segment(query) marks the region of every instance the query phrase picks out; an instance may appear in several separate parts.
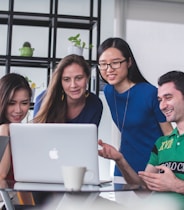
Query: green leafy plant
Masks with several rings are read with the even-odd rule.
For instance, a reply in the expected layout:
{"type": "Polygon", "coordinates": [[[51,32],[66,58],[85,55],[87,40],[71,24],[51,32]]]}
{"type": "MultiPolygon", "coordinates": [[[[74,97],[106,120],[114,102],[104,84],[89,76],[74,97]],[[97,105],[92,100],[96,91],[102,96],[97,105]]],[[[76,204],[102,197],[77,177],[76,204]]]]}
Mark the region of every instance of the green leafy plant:
{"type": "Polygon", "coordinates": [[[80,34],[75,35],[77,36],[72,36],[67,39],[71,42],[72,42],[73,45],[77,47],[80,47],[84,49],[90,49],[94,46],[91,44],[87,47],[86,46],[86,42],[82,41],[80,37],[80,34]]]}

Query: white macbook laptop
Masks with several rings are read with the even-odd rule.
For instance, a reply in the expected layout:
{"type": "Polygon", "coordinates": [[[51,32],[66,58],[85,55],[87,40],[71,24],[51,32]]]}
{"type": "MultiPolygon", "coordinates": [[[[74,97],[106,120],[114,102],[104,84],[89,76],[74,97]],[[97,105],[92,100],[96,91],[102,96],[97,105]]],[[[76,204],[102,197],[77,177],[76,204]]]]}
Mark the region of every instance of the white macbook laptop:
{"type": "Polygon", "coordinates": [[[40,124],[36,123],[12,123],[10,126],[10,138],[14,171],[14,176],[16,181],[23,182],[59,183],[63,183],[63,180],[61,168],[62,165],[68,165],[85,166],[91,171],[85,174],[84,184],[91,184],[96,185],[100,184],[99,177],[98,152],[98,146],[97,127],[93,124],[54,124],[44,123],[40,124]]]}

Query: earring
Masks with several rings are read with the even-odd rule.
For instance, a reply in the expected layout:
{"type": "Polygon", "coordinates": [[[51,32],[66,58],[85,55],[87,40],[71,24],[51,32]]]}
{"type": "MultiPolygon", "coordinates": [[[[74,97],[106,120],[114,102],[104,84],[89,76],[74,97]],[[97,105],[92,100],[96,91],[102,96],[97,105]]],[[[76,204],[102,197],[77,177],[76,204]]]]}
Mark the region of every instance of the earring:
{"type": "Polygon", "coordinates": [[[65,98],[64,92],[62,92],[61,101],[64,101],[64,96],[65,98]]]}
{"type": "Polygon", "coordinates": [[[86,89],[85,97],[87,98],[89,95],[89,91],[87,90],[86,89]]]}

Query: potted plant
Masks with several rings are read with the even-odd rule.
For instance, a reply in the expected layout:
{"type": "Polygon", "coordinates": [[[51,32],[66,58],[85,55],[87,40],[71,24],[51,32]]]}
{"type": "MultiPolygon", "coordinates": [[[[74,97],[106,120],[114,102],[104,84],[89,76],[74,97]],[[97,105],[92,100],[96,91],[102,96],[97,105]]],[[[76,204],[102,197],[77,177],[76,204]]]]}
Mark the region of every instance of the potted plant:
{"type": "Polygon", "coordinates": [[[90,43],[88,47],[86,46],[86,42],[82,41],[80,37],[80,34],[78,34],[74,36],[70,36],[68,39],[72,44],[72,45],[68,47],[68,53],[71,54],[75,54],[82,55],[83,53],[83,49],[90,49],[94,46],[91,44],[90,43]]]}
{"type": "Polygon", "coordinates": [[[34,49],[35,48],[31,48],[31,46],[30,42],[26,42],[28,41],[24,42],[22,48],[19,49],[20,53],[21,56],[25,56],[32,57],[34,49]]]}

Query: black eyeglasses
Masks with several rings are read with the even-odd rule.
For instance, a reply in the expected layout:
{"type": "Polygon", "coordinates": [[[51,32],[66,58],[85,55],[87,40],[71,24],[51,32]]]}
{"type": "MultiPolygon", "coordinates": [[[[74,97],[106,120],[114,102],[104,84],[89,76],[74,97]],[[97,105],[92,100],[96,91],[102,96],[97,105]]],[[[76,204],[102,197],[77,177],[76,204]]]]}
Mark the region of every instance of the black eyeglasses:
{"type": "Polygon", "coordinates": [[[127,59],[124,60],[120,61],[116,61],[109,63],[110,64],[104,63],[98,64],[98,68],[102,71],[106,71],[108,68],[109,65],[112,69],[116,69],[120,68],[122,63],[127,61],[127,59]]]}

